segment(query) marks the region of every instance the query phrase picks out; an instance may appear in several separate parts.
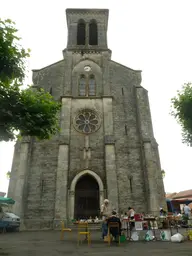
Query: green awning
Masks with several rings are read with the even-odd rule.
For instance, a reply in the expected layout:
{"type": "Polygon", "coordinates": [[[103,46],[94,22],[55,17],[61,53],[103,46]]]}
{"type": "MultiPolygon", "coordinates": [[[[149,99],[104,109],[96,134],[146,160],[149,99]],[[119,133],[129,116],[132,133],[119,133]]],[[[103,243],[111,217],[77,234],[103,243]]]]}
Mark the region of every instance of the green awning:
{"type": "Polygon", "coordinates": [[[0,204],[4,203],[9,204],[13,204],[16,202],[11,198],[0,197],[0,204]]]}

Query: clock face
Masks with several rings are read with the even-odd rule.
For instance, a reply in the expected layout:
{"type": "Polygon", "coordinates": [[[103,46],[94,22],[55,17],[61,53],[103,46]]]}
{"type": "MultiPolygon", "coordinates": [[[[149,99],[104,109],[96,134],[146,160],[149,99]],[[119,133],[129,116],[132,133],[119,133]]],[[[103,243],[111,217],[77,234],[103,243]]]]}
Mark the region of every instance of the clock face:
{"type": "Polygon", "coordinates": [[[91,69],[91,67],[89,66],[85,66],[84,69],[84,71],[89,72],[91,69]]]}

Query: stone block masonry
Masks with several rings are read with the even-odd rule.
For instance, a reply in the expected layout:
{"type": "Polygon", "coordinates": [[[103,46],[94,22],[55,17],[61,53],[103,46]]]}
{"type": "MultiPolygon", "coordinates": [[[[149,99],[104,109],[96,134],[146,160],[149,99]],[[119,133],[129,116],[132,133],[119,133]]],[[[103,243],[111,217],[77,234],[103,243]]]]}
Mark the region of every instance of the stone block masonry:
{"type": "Polygon", "coordinates": [[[138,212],[158,212],[160,206],[166,205],[164,189],[157,143],[154,136],[147,91],[141,85],[141,71],[131,69],[111,60],[111,51],[107,45],[108,9],[67,9],[66,13],[68,32],[67,48],[63,52],[63,59],[47,67],[33,71],[33,82],[36,88],[43,88],[52,94],[55,100],[61,101],[62,107],[59,116],[60,131],[48,141],[38,141],[33,138],[26,138],[16,143],[12,167],[8,196],[13,197],[16,201],[14,212],[22,218],[22,229],[49,229],[58,228],[62,219],[68,225],[73,218],[86,218],[98,216],[103,199],[108,198],[112,204],[119,212],[125,212],[130,205],[138,212]],[[83,45],[78,44],[77,36],[82,36],[81,41],[83,45]],[[96,39],[90,36],[97,35],[96,39]],[[78,185],[78,194],[75,190],[78,185]],[[82,29],[81,34],[78,29],[82,29]],[[93,180],[87,178],[91,176],[93,180]],[[88,179],[90,184],[86,184],[88,179]],[[84,183],[84,187],[79,186],[84,183]],[[91,44],[94,40],[95,45],[91,44]]]}

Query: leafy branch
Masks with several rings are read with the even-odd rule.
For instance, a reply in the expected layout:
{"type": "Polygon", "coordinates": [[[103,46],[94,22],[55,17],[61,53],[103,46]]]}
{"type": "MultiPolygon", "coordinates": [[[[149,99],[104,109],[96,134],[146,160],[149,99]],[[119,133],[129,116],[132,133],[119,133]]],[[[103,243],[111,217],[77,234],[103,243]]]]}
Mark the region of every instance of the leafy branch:
{"type": "Polygon", "coordinates": [[[177,92],[177,96],[176,96],[171,100],[172,106],[172,110],[171,115],[174,116],[177,121],[180,125],[182,129],[182,141],[188,145],[191,145],[192,143],[192,84],[190,83],[186,83],[182,86],[182,90],[177,92]]]}
{"type": "Polygon", "coordinates": [[[24,90],[21,89],[24,81],[26,70],[26,61],[30,56],[30,49],[25,50],[18,42],[22,39],[16,36],[18,31],[15,27],[15,23],[8,19],[4,21],[0,19],[0,140],[8,141],[16,138],[16,132],[19,132],[21,136],[34,136],[40,139],[49,139],[51,135],[55,134],[59,130],[58,123],[57,114],[61,106],[59,102],[56,102],[50,94],[42,89],[37,90],[30,86],[24,90]]]}

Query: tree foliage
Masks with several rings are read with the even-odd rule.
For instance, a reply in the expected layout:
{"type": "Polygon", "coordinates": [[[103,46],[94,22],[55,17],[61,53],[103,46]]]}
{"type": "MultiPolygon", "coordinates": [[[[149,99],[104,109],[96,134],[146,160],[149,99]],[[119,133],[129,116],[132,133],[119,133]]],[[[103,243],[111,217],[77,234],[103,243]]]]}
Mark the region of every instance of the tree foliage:
{"type": "Polygon", "coordinates": [[[182,139],[185,144],[190,145],[192,144],[192,85],[191,83],[187,83],[182,86],[182,90],[177,92],[177,96],[173,98],[172,99],[172,113],[171,113],[176,119],[181,126],[182,130],[182,139]]]}
{"type": "Polygon", "coordinates": [[[161,172],[163,180],[165,177],[165,172],[162,168],[161,172]]]}
{"type": "Polygon", "coordinates": [[[30,50],[26,50],[19,44],[20,38],[16,36],[17,30],[15,27],[15,23],[10,20],[6,20],[4,21],[0,19],[0,141],[4,140],[7,141],[15,138],[15,131],[19,131],[21,136],[34,136],[40,139],[48,139],[51,135],[56,133],[58,129],[57,113],[60,108],[60,104],[54,100],[50,94],[41,89],[36,90],[28,86],[28,88],[22,91],[22,88],[26,71],[26,61],[29,56],[30,50]]]}
{"type": "Polygon", "coordinates": [[[6,174],[8,180],[9,178],[10,180],[11,173],[9,170],[6,174]]]}

